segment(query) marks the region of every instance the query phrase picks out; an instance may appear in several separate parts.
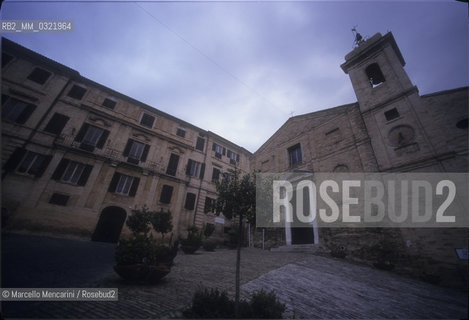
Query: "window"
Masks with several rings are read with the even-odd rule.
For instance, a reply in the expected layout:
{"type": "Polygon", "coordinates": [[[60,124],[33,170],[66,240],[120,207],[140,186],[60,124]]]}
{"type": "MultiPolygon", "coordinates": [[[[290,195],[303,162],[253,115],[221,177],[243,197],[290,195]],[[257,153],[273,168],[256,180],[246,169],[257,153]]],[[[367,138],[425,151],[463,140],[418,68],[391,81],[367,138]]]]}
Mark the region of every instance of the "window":
{"type": "Polygon", "coordinates": [[[216,200],[212,198],[208,197],[205,198],[204,213],[215,212],[215,210],[216,200]]]}
{"type": "Polygon", "coordinates": [[[212,182],[216,182],[219,181],[220,175],[220,170],[217,168],[213,168],[212,175],[212,182]]]}
{"type": "Polygon", "coordinates": [[[108,191],[124,195],[127,195],[131,197],[134,197],[138,188],[139,183],[140,179],[139,178],[126,175],[116,172],[113,176],[108,191]]]}
{"type": "Polygon", "coordinates": [[[213,151],[215,151],[215,157],[218,157],[216,158],[221,159],[223,154],[224,156],[226,153],[226,149],[223,147],[215,143],[213,143],[212,148],[213,151]]]}
{"type": "Polygon", "coordinates": [[[24,124],[29,118],[37,106],[8,96],[6,95],[2,95],[2,119],[20,124],[24,124]]]}
{"type": "Polygon", "coordinates": [[[102,149],[106,141],[110,131],[97,127],[93,126],[89,124],[85,123],[81,128],[74,140],[81,143],[80,148],[84,150],[92,152],[96,146],[96,148],[102,149]]]}
{"type": "Polygon", "coordinates": [[[140,161],[145,162],[149,151],[149,145],[144,144],[140,142],[129,139],[123,153],[124,157],[128,157],[127,162],[138,164],[140,161]]]}
{"type": "Polygon", "coordinates": [[[7,162],[5,164],[3,169],[7,172],[12,171],[16,169],[17,172],[24,173],[37,177],[41,177],[48,165],[52,157],[43,155],[30,151],[21,148],[17,148],[12,154],[7,162]]]}
{"type": "Polygon", "coordinates": [[[52,180],[67,182],[76,185],[80,186],[84,186],[88,179],[93,167],[91,165],[87,165],[77,162],[69,160],[64,158],[60,162],[53,174],[51,178],[52,180]]]}
{"type": "Polygon", "coordinates": [[[198,178],[203,179],[205,168],[205,164],[189,159],[188,166],[187,164],[186,171],[186,175],[196,177],[200,177],[198,178]]]}
{"type": "Polygon", "coordinates": [[[230,163],[234,165],[235,164],[238,162],[239,162],[239,154],[237,154],[233,152],[230,150],[228,150],[227,153],[227,155],[230,159],[230,163]]]}
{"type": "Polygon", "coordinates": [[[146,113],[144,113],[141,119],[140,124],[146,127],[151,128],[152,128],[155,120],[155,117],[146,113]]]}
{"type": "Polygon", "coordinates": [[[196,149],[200,151],[204,151],[205,139],[201,137],[197,137],[196,148],[196,149]]]}
{"type": "Polygon", "coordinates": [[[54,134],[59,135],[62,131],[69,119],[69,117],[61,114],[59,113],[55,113],[49,121],[44,130],[45,131],[54,134]]]}
{"type": "Polygon", "coordinates": [[[301,148],[300,144],[296,144],[298,145],[293,146],[288,149],[289,159],[289,163],[290,167],[292,167],[298,164],[301,164],[302,160],[302,157],[301,148]]]}
{"type": "Polygon", "coordinates": [[[372,88],[373,88],[379,85],[385,81],[384,75],[383,74],[378,64],[374,63],[370,65],[365,69],[365,71],[367,76],[370,84],[372,88]]]}
{"type": "Polygon", "coordinates": [[[196,195],[193,193],[187,193],[184,208],[188,210],[194,210],[195,205],[196,195]]]}
{"type": "Polygon", "coordinates": [[[116,101],[111,98],[105,98],[102,104],[102,106],[103,106],[109,109],[113,110],[116,104],[116,101]]]}
{"type": "Polygon", "coordinates": [[[174,189],[173,186],[165,185],[164,184],[162,190],[161,194],[160,199],[159,201],[162,203],[169,204],[171,201],[173,189],[174,189]]]}
{"type": "Polygon", "coordinates": [[[51,197],[49,201],[50,204],[54,204],[64,206],[66,206],[68,201],[70,197],[69,195],[60,194],[58,193],[54,193],[51,197]]]}
{"type": "Polygon", "coordinates": [[[175,154],[171,154],[170,158],[166,172],[166,174],[173,176],[175,176],[177,171],[179,156],[175,154]]]}
{"type": "Polygon", "coordinates": [[[6,66],[9,62],[13,60],[13,56],[10,55],[3,52],[2,53],[2,68],[6,66]]]}
{"type": "Polygon", "coordinates": [[[177,135],[184,138],[186,133],[185,129],[181,127],[177,129],[176,135],[177,135]]]}
{"type": "Polygon", "coordinates": [[[86,92],[86,88],[82,87],[78,85],[73,85],[67,95],[72,98],[79,100],[81,100],[86,92]]]}
{"type": "Polygon", "coordinates": [[[396,108],[394,108],[384,112],[384,114],[387,121],[389,121],[398,118],[400,115],[396,108]]]}
{"type": "Polygon", "coordinates": [[[43,85],[51,75],[51,73],[47,71],[40,68],[35,68],[27,78],[28,79],[37,83],[43,85]]]}

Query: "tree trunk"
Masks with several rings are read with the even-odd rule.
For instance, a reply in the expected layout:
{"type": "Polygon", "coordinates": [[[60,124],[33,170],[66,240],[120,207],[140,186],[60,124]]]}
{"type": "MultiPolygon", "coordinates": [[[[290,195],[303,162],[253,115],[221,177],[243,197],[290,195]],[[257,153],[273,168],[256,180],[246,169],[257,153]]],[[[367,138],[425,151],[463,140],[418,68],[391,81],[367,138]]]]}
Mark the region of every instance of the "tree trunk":
{"type": "Polygon", "coordinates": [[[239,311],[240,289],[240,256],[242,237],[243,230],[242,215],[240,214],[239,218],[238,235],[237,248],[236,265],[235,292],[235,318],[240,318],[239,315],[239,311]]]}

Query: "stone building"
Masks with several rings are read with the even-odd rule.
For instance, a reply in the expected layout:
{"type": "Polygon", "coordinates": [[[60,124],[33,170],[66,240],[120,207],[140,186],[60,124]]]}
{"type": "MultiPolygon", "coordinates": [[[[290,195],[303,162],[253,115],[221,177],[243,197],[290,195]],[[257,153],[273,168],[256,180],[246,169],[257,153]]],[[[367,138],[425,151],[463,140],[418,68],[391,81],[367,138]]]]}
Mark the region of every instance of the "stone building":
{"type": "Polygon", "coordinates": [[[2,219],[7,229],[80,237],[94,240],[116,242],[123,230],[124,236],[129,231],[123,222],[135,206],[147,205],[151,210],[171,210],[173,219],[173,231],[176,236],[194,223],[200,227],[207,223],[215,224],[219,232],[223,232],[224,217],[216,217],[209,209],[216,196],[215,181],[225,172],[236,167],[244,172],[249,172],[251,153],[214,133],[195,126],[81,76],[78,72],[40,55],[6,39],[2,40],[2,219]]]}
{"type": "MultiPolygon", "coordinates": [[[[405,62],[392,34],[377,34],[363,42],[347,55],[341,67],[350,78],[358,101],[342,106],[292,117],[254,153],[250,169],[268,172],[375,172],[468,172],[468,87],[419,96],[418,88],[411,82],[404,69],[405,62]]],[[[467,265],[467,261],[459,261],[454,248],[467,248],[468,240],[467,229],[389,229],[385,230],[371,229],[290,228],[286,227],[281,237],[280,245],[293,246],[300,244],[320,244],[330,248],[338,247],[351,257],[363,260],[373,260],[372,251],[384,241],[394,250],[396,263],[403,268],[413,267],[420,272],[437,273],[458,282],[467,265]]]]}

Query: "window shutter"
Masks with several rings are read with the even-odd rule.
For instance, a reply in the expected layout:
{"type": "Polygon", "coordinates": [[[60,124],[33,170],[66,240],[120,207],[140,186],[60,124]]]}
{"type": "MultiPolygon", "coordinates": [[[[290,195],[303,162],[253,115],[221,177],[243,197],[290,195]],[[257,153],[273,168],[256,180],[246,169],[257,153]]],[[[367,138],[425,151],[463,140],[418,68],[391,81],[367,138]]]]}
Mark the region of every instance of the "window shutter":
{"type": "Polygon", "coordinates": [[[86,133],[89,127],[89,125],[88,123],[84,123],[76,136],[74,140],[80,142],[83,140],[84,136],[86,133]]]}
{"type": "Polygon", "coordinates": [[[240,161],[240,157],[238,153],[236,156],[236,161],[239,162],[240,161]]]}
{"type": "Polygon", "coordinates": [[[124,157],[127,157],[129,155],[133,142],[133,140],[132,139],[128,139],[128,141],[125,147],[123,154],[124,157]]]}
{"type": "Polygon", "coordinates": [[[129,193],[130,198],[131,197],[134,197],[136,194],[138,187],[140,179],[135,177],[134,176],[132,183],[129,193]]]}
{"type": "Polygon", "coordinates": [[[35,177],[41,177],[45,171],[52,158],[52,156],[48,155],[50,156],[44,156],[44,160],[41,165],[38,169],[38,170],[35,175],[35,177]]]}
{"type": "Polygon", "coordinates": [[[145,144],[143,152],[140,160],[143,162],[145,162],[147,158],[149,151],[150,146],[146,144],[145,144]]]}
{"type": "Polygon", "coordinates": [[[119,173],[115,172],[112,178],[110,185],[108,189],[109,192],[115,192],[119,180],[121,175],[119,173]]]}
{"type": "Polygon", "coordinates": [[[26,150],[21,148],[16,148],[14,152],[11,155],[9,159],[5,164],[3,168],[6,172],[9,172],[14,170],[18,165],[25,154],[26,152],[26,150]]]}
{"type": "Polygon", "coordinates": [[[186,197],[185,208],[185,209],[190,210],[194,210],[195,202],[196,195],[192,193],[187,193],[186,197]]]}
{"type": "Polygon", "coordinates": [[[190,175],[191,173],[192,161],[193,160],[189,159],[186,169],[186,175],[190,175]]]}
{"type": "Polygon", "coordinates": [[[57,135],[60,134],[65,126],[69,119],[70,118],[66,116],[58,113],[55,113],[50,120],[44,129],[44,131],[57,135]]]}
{"type": "Polygon", "coordinates": [[[227,148],[223,147],[223,154],[225,157],[226,153],[226,149],[227,148]]]}
{"type": "Polygon", "coordinates": [[[19,124],[24,124],[28,119],[34,110],[35,110],[36,106],[32,104],[28,104],[18,117],[15,122],[19,124]]]}
{"type": "Polygon", "coordinates": [[[77,183],[77,185],[82,186],[86,185],[86,183],[92,170],[93,166],[89,165],[86,165],[77,183]]]}
{"type": "Polygon", "coordinates": [[[205,168],[205,163],[202,163],[200,174],[200,179],[203,179],[204,178],[205,168]]]}
{"type": "Polygon", "coordinates": [[[202,151],[204,150],[205,139],[201,138],[202,137],[197,137],[196,148],[197,150],[202,151]]]}
{"type": "Polygon", "coordinates": [[[171,154],[169,162],[167,169],[166,174],[173,176],[177,175],[176,174],[179,158],[179,156],[175,154],[171,154]]]}
{"type": "Polygon", "coordinates": [[[173,190],[173,186],[165,185],[163,185],[162,192],[160,198],[160,202],[168,204],[172,201],[171,200],[173,190]]]}
{"type": "Polygon", "coordinates": [[[51,178],[51,179],[56,180],[60,180],[70,161],[70,160],[63,158],[58,165],[51,178]]]}
{"type": "Polygon", "coordinates": [[[102,149],[109,135],[109,131],[108,130],[104,130],[96,146],[97,148],[102,149]]]}
{"type": "Polygon", "coordinates": [[[216,145],[214,142],[212,145],[212,151],[216,151],[216,145]]]}

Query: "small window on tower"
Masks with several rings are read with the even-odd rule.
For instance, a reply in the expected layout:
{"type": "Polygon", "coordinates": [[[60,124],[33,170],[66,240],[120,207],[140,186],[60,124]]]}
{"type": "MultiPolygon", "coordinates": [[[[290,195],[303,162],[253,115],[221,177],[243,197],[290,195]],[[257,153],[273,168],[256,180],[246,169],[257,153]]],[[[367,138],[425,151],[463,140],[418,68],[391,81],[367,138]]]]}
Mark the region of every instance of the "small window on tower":
{"type": "Polygon", "coordinates": [[[373,63],[367,67],[365,71],[371,86],[373,88],[383,83],[385,80],[384,76],[380,68],[377,63],[373,63]]]}
{"type": "Polygon", "coordinates": [[[394,108],[384,112],[384,114],[387,121],[389,121],[398,118],[400,115],[396,108],[394,108]]]}

